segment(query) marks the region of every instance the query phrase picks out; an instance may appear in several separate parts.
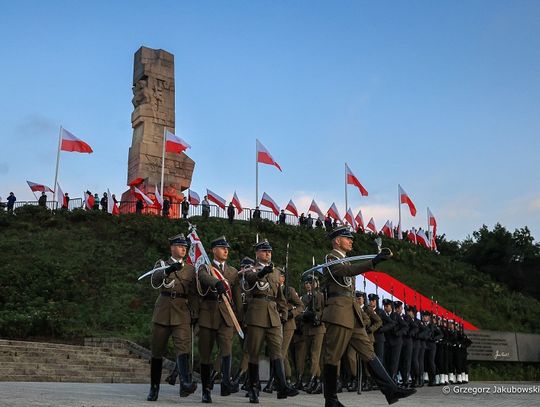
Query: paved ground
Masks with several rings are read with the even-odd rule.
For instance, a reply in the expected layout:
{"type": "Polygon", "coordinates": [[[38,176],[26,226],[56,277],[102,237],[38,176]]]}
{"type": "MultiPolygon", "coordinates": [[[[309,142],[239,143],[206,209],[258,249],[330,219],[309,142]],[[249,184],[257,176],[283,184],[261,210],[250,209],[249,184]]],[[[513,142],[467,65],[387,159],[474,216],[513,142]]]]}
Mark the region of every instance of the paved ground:
{"type": "MultiPolygon", "coordinates": [[[[109,406],[126,407],[151,406],[155,407],[168,406],[200,406],[200,391],[190,397],[181,399],[177,396],[178,386],[162,385],[159,400],[154,403],[145,400],[149,385],[133,384],[105,384],[0,382],[0,406],[19,407],[51,406],[60,407],[102,407],[109,406]]],[[[415,395],[396,404],[398,407],[425,405],[441,405],[454,407],[469,406],[540,406],[540,383],[513,384],[509,383],[470,383],[463,386],[449,386],[450,394],[445,396],[443,387],[421,388],[415,395]],[[529,394],[493,394],[496,387],[522,392],[527,389],[536,392],[529,394]],[[484,394],[471,394],[476,391],[482,391],[484,394]],[[455,392],[472,392],[469,394],[455,392]],[[488,390],[492,394],[486,394],[488,390]]],[[[324,405],[322,395],[307,395],[303,392],[299,396],[285,400],[277,400],[275,395],[261,394],[260,406],[290,406],[311,407],[324,405]]],[[[380,392],[369,392],[361,395],[350,393],[339,394],[340,401],[347,406],[383,406],[388,405],[380,392]]],[[[228,397],[213,396],[213,406],[250,405],[242,392],[228,397]]]]}

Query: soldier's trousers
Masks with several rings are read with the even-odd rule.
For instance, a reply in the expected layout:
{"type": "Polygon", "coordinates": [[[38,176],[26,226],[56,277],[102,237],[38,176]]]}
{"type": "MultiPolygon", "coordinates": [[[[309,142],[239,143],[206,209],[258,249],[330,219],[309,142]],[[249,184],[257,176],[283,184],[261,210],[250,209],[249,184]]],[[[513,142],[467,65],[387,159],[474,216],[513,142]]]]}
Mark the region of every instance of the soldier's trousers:
{"type": "Polygon", "coordinates": [[[426,348],[425,355],[425,360],[427,365],[427,369],[426,369],[428,373],[430,381],[435,380],[436,368],[435,363],[436,351],[436,347],[432,347],[434,348],[426,348]]]}
{"type": "Polygon", "coordinates": [[[404,383],[408,382],[409,374],[411,370],[412,359],[413,349],[413,340],[410,338],[404,338],[400,356],[400,371],[403,382],[404,383]]]}
{"type": "Polygon", "coordinates": [[[326,334],[324,340],[324,364],[339,366],[338,365],[349,344],[357,351],[362,360],[369,361],[373,359],[375,355],[372,343],[364,328],[356,322],[355,328],[351,329],[338,325],[327,323],[326,328],[326,334]]]}
{"type": "Polygon", "coordinates": [[[190,324],[186,324],[170,326],[154,323],[153,327],[151,343],[152,358],[163,358],[166,352],[167,344],[169,337],[172,336],[176,356],[184,354],[189,354],[191,351],[192,337],[190,324]]]}
{"type": "Polygon", "coordinates": [[[283,337],[281,351],[281,358],[283,358],[286,377],[291,377],[291,369],[290,364],[288,358],[288,352],[289,348],[294,332],[294,330],[284,330],[283,333],[283,337]]]}
{"type": "Polygon", "coordinates": [[[303,336],[299,335],[298,334],[298,338],[293,337],[293,345],[295,349],[294,355],[295,357],[295,361],[296,371],[297,375],[303,375],[305,366],[306,348],[306,344],[303,336]]]}
{"type": "Polygon", "coordinates": [[[208,364],[212,363],[212,352],[215,342],[217,341],[221,357],[230,356],[232,351],[232,344],[234,333],[233,327],[229,327],[223,322],[219,325],[219,329],[212,329],[203,327],[199,327],[199,337],[198,344],[200,360],[201,364],[208,364]]]}
{"type": "Polygon", "coordinates": [[[426,351],[425,347],[421,346],[419,349],[418,355],[419,373],[418,377],[420,381],[423,380],[423,376],[425,371],[425,351],[426,351]]]}
{"type": "Polygon", "coordinates": [[[384,365],[387,371],[394,380],[399,367],[400,356],[402,345],[402,339],[391,345],[387,340],[385,343],[384,357],[385,357],[384,365]]]}
{"type": "Polygon", "coordinates": [[[447,361],[446,356],[447,358],[446,349],[447,349],[446,345],[440,344],[438,344],[436,348],[437,349],[436,354],[435,362],[436,370],[436,374],[446,373],[447,369],[447,361]]]}
{"type": "Polygon", "coordinates": [[[281,326],[269,327],[262,327],[251,325],[249,325],[246,338],[244,342],[244,348],[249,355],[249,363],[258,364],[259,360],[259,354],[263,343],[266,339],[266,342],[270,360],[281,359],[281,348],[283,339],[281,326]]]}
{"type": "Polygon", "coordinates": [[[413,341],[412,349],[411,362],[411,375],[413,376],[413,380],[419,376],[419,353],[420,347],[418,341],[413,341]]]}
{"type": "Polygon", "coordinates": [[[351,375],[351,376],[355,377],[357,374],[357,353],[352,346],[349,345],[346,352],[346,357],[349,371],[351,375]]]}
{"type": "Polygon", "coordinates": [[[385,342],[383,341],[375,341],[374,344],[374,349],[375,353],[381,362],[384,363],[384,354],[385,342]]]}
{"type": "Polygon", "coordinates": [[[304,365],[306,357],[306,352],[309,351],[310,359],[310,377],[321,377],[320,359],[321,361],[321,353],[325,335],[324,333],[319,333],[314,335],[304,335],[304,342],[298,350],[298,358],[301,362],[302,369],[299,368],[299,371],[303,373],[304,365]]]}

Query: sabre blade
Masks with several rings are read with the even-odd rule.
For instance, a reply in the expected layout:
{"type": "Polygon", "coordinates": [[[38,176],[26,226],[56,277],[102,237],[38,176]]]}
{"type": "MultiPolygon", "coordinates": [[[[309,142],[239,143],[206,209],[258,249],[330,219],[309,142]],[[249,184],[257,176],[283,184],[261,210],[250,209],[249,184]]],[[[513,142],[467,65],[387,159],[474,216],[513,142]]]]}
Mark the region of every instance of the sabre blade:
{"type": "Polygon", "coordinates": [[[158,271],[162,271],[168,268],[170,266],[161,266],[163,267],[158,267],[147,272],[141,275],[138,279],[138,281],[139,281],[146,277],[151,275],[155,272],[158,271]]]}

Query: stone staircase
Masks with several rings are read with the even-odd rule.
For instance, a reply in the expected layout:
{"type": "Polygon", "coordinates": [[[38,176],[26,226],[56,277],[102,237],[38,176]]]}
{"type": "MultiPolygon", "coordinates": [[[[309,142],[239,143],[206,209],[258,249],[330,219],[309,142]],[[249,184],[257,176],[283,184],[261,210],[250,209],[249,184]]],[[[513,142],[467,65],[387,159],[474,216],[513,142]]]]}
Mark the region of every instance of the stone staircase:
{"type": "MultiPolygon", "coordinates": [[[[149,351],[131,342],[117,339],[91,339],[85,340],[85,346],[40,342],[35,342],[8,340],[0,340],[0,381],[57,382],[114,383],[149,383],[149,351]]],[[[175,366],[169,361],[165,361],[163,377],[168,374],[167,368],[175,366]]]]}

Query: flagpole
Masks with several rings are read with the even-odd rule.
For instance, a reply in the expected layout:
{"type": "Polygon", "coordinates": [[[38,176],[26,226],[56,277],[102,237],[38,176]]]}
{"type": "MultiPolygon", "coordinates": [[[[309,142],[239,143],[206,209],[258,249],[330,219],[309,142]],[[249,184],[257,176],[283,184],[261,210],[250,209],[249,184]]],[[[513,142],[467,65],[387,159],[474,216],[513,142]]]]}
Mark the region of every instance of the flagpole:
{"type": "Polygon", "coordinates": [[[427,236],[429,240],[429,244],[430,250],[432,245],[432,244],[430,236],[430,222],[429,213],[429,209],[427,206],[427,236]]]}
{"type": "Polygon", "coordinates": [[[345,163],[345,212],[347,212],[348,208],[348,204],[347,187],[347,163],[345,163]]]}
{"type": "Polygon", "coordinates": [[[398,183],[398,207],[399,217],[398,230],[401,230],[401,207],[400,190],[400,186],[398,183]]]}
{"type": "Polygon", "coordinates": [[[257,145],[256,148],[256,196],[255,205],[257,208],[258,204],[258,156],[257,145]]]}
{"type": "Polygon", "coordinates": [[[56,188],[58,176],[59,164],[60,153],[61,145],[62,125],[61,127],[60,125],[59,136],[58,146],[57,155],[56,165],[55,176],[53,196],[53,201],[56,194],[56,188]]]}
{"type": "Polygon", "coordinates": [[[163,200],[164,178],[164,171],[165,155],[166,135],[166,126],[164,126],[163,135],[162,157],[161,179],[161,185],[160,187],[161,191],[160,193],[163,200]]]}

